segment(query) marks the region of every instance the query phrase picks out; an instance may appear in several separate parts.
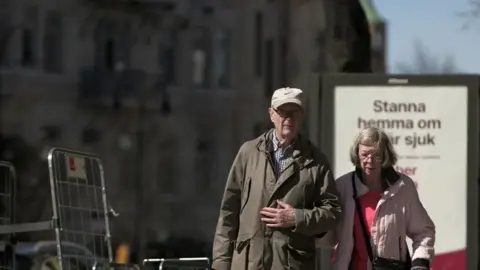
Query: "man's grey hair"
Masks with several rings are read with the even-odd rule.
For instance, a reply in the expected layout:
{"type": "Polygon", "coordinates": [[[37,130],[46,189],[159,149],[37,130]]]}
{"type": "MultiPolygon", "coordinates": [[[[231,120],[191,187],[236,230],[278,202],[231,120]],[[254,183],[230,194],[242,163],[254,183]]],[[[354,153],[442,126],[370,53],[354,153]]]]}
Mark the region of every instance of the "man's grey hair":
{"type": "Polygon", "coordinates": [[[354,142],[350,149],[350,159],[353,164],[358,167],[360,166],[359,150],[359,146],[363,145],[371,147],[374,147],[378,149],[378,154],[381,155],[381,163],[383,168],[394,166],[396,163],[398,158],[393,146],[387,134],[383,131],[377,128],[373,127],[369,127],[360,131],[355,138],[354,142]]]}

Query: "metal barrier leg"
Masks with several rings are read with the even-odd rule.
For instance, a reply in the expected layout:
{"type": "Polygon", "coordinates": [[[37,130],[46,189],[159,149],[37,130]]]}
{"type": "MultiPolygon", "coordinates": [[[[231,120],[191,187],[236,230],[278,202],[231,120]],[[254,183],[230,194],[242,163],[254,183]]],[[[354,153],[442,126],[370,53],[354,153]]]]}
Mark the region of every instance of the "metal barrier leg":
{"type": "MultiPolygon", "coordinates": [[[[13,164],[4,161],[0,161],[0,207],[1,205],[0,214],[0,228],[4,226],[11,226],[15,218],[14,214],[15,204],[16,178],[16,172],[13,164]]],[[[15,251],[14,247],[15,243],[15,234],[11,231],[7,231],[3,233],[0,230],[0,234],[3,234],[2,238],[5,242],[5,246],[3,252],[3,258],[0,259],[0,268],[8,270],[11,269],[15,269],[15,251]]]]}
{"type": "Polygon", "coordinates": [[[92,270],[101,270],[99,269],[106,270],[141,270],[140,266],[135,264],[123,264],[115,263],[109,262],[111,263],[97,263],[93,266],[92,270]]]}
{"type": "Polygon", "coordinates": [[[143,265],[155,263],[159,264],[159,270],[163,270],[165,266],[166,267],[174,267],[177,269],[203,269],[207,270],[210,269],[210,259],[207,257],[191,257],[187,258],[158,258],[146,259],[143,261],[143,265]]]}

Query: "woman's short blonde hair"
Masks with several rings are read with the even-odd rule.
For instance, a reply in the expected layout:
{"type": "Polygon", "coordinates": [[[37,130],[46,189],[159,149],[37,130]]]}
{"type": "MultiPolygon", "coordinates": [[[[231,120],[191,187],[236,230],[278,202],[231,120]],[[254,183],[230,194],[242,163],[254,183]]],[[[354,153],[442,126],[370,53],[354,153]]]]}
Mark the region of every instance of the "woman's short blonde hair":
{"type": "Polygon", "coordinates": [[[354,142],[350,149],[350,159],[353,164],[358,167],[360,166],[359,150],[359,146],[362,145],[378,148],[378,152],[381,156],[381,163],[383,168],[389,167],[395,165],[397,161],[397,155],[391,142],[387,134],[383,131],[377,128],[373,127],[369,127],[360,131],[355,138],[354,142]]]}

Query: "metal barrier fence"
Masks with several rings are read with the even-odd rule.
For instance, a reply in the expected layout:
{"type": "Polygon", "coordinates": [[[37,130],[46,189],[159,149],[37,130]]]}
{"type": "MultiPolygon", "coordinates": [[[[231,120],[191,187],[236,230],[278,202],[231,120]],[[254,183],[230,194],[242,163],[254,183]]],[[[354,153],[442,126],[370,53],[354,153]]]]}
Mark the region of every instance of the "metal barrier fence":
{"type": "Polygon", "coordinates": [[[118,215],[109,207],[103,166],[99,157],[93,154],[80,152],[66,149],[52,148],[48,156],[48,162],[52,208],[52,219],[29,223],[16,224],[14,220],[16,173],[12,163],[0,161],[0,238],[6,243],[0,262],[0,270],[16,270],[15,244],[12,240],[16,234],[28,232],[51,231],[55,234],[56,260],[49,262],[55,264],[55,268],[61,270],[78,270],[82,269],[103,270],[139,270],[148,264],[158,264],[158,270],[210,269],[210,259],[205,257],[200,258],[156,259],[145,259],[142,266],[131,264],[121,264],[113,263],[110,229],[110,217],[118,215]]]}
{"type": "MultiPolygon", "coordinates": [[[[91,154],[62,149],[51,149],[48,158],[48,162],[52,192],[53,218],[56,222],[55,233],[58,244],[58,254],[61,259],[63,254],[68,256],[76,254],[68,254],[62,247],[62,242],[72,242],[87,247],[93,254],[97,261],[105,261],[109,262],[113,260],[110,235],[109,216],[103,166],[99,158],[91,154]]],[[[80,259],[60,260],[61,267],[70,268],[74,265],[81,263],[80,259]]]]}
{"type": "MultiPolygon", "coordinates": [[[[50,150],[48,157],[48,161],[52,207],[52,219],[30,223],[14,224],[14,201],[16,177],[15,169],[11,163],[5,162],[0,162],[0,235],[8,242],[16,234],[28,232],[47,231],[54,232],[57,249],[58,269],[64,270],[83,269],[100,269],[104,270],[111,269],[133,270],[140,269],[137,265],[118,264],[112,263],[113,259],[110,235],[109,217],[116,214],[108,207],[103,165],[97,155],[64,149],[55,148],[50,150]],[[72,245],[86,247],[84,251],[68,247],[72,245]]],[[[6,245],[4,256],[0,262],[0,269],[11,270],[15,269],[15,253],[13,244],[6,245]],[[7,253],[7,245],[11,250],[7,253]]]]}

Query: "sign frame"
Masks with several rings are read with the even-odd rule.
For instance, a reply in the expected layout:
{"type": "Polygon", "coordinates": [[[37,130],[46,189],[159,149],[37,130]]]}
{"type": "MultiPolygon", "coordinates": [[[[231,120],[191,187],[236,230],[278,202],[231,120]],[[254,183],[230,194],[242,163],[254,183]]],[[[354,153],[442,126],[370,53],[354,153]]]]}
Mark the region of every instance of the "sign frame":
{"type": "MultiPolygon", "coordinates": [[[[467,269],[477,269],[480,255],[479,250],[480,241],[479,234],[479,190],[480,174],[479,147],[480,143],[479,122],[479,103],[480,99],[479,76],[475,75],[397,75],[375,74],[328,74],[320,78],[320,91],[311,93],[309,100],[310,137],[316,142],[331,162],[332,168],[335,168],[334,137],[334,118],[334,97],[336,87],[347,86],[458,86],[464,86],[468,88],[467,119],[467,204],[467,237],[466,241],[467,269]],[[315,104],[321,105],[316,108],[315,104]]],[[[324,264],[329,255],[321,255],[322,266],[324,264]]]]}

